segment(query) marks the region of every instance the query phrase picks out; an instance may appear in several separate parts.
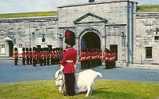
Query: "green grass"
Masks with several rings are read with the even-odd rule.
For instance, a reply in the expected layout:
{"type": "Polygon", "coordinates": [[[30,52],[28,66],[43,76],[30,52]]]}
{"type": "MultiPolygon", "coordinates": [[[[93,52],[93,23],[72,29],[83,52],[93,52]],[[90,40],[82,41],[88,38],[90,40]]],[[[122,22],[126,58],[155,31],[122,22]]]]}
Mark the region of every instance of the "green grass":
{"type": "Polygon", "coordinates": [[[155,4],[157,5],[141,5],[137,7],[137,11],[140,12],[159,12],[159,4],[155,4]]]}
{"type": "Polygon", "coordinates": [[[53,81],[49,80],[50,81],[34,81],[22,82],[6,84],[0,84],[0,99],[159,99],[159,83],[142,82],[124,81],[119,81],[113,80],[115,81],[105,80],[99,80],[96,82],[95,89],[97,90],[93,91],[93,92],[92,96],[86,98],[85,95],[86,94],[79,94],[73,97],[63,96],[63,95],[58,93],[58,90],[57,90],[53,81]]]}
{"type": "Polygon", "coordinates": [[[0,14],[0,18],[14,18],[27,17],[31,17],[44,16],[56,16],[57,14],[57,12],[55,11],[48,11],[44,12],[33,12],[19,13],[12,13],[0,14]]]}

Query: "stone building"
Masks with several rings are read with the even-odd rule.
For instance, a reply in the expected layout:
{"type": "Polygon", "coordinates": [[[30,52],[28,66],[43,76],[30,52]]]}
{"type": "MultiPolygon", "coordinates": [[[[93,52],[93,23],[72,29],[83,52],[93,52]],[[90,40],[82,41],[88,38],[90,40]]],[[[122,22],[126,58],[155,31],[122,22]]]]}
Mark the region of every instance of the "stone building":
{"type": "Polygon", "coordinates": [[[58,7],[58,25],[60,33],[64,34],[66,30],[70,30],[76,33],[76,48],[77,48],[79,53],[81,52],[80,51],[86,47],[87,48],[97,48],[102,50],[103,52],[105,48],[107,48],[116,52],[117,52],[118,59],[117,63],[124,65],[122,64],[132,63],[133,61],[134,48],[133,44],[134,36],[134,30],[135,26],[134,26],[136,15],[134,14],[136,11],[136,7],[137,3],[132,1],[124,0],[110,0],[106,1],[107,0],[103,1],[93,2],[83,4],[71,5],[66,6],[58,7]],[[92,45],[92,42],[94,46],[90,46],[88,45],[92,45]]]}
{"type": "Polygon", "coordinates": [[[118,60],[117,61],[117,65],[127,66],[128,64],[139,63],[139,64],[144,63],[152,63],[159,64],[158,58],[159,54],[158,50],[159,30],[158,25],[159,13],[144,13],[136,12],[137,2],[129,0],[89,0],[90,2],[82,4],[69,5],[58,7],[57,16],[39,17],[24,18],[6,19],[1,19],[0,22],[0,56],[4,55],[5,56],[10,56],[12,48],[10,47],[17,47],[20,49],[23,47],[31,47],[39,45],[43,47],[50,45],[54,47],[65,47],[64,39],[64,35],[65,31],[69,30],[74,32],[76,36],[76,44],[75,46],[78,50],[78,54],[80,54],[81,50],[86,48],[90,48],[90,49],[94,48],[99,49],[103,51],[107,48],[117,53],[118,60]],[[44,37],[46,40],[45,42],[41,42],[44,37]]]}
{"type": "Polygon", "coordinates": [[[59,47],[57,46],[58,41],[57,34],[57,20],[58,20],[56,16],[52,16],[48,17],[40,17],[22,18],[1,19],[0,22],[0,40],[1,38],[0,45],[0,56],[12,56],[13,52],[13,47],[17,47],[19,52],[20,53],[21,53],[22,47],[26,47],[31,48],[35,46],[39,45],[43,47],[48,46],[59,47]],[[42,39],[45,39],[45,41],[42,41],[42,39]]]}
{"type": "Polygon", "coordinates": [[[135,39],[134,37],[134,45],[135,47],[134,52],[135,50],[134,57],[134,63],[145,64],[159,64],[159,13],[155,12],[145,12],[139,13],[139,11],[136,15],[136,24],[135,22],[136,27],[136,31],[134,35],[135,39]]]}

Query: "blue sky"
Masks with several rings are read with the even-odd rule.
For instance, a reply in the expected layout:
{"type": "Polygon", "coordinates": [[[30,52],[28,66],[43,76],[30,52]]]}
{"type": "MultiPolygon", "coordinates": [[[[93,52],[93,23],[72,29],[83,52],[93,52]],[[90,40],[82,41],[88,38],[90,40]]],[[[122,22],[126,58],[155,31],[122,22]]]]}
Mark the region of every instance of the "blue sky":
{"type": "MultiPolygon", "coordinates": [[[[65,5],[75,3],[83,3],[89,1],[87,0],[0,0],[0,13],[8,13],[23,12],[27,12],[42,11],[50,11],[55,10],[57,6],[65,5]]],[[[154,4],[159,4],[159,0],[135,0],[139,2],[139,4],[149,4],[147,3],[154,4]]]]}

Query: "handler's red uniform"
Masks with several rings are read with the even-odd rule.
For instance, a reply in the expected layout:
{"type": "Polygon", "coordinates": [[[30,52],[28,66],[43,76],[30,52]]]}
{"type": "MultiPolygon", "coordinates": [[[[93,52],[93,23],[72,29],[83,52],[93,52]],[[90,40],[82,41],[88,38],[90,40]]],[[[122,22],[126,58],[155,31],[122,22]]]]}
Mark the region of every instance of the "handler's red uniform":
{"type": "Polygon", "coordinates": [[[60,63],[64,66],[64,71],[63,69],[64,73],[74,73],[75,71],[75,65],[77,58],[77,50],[73,48],[68,48],[64,50],[62,59],[60,63]]]}

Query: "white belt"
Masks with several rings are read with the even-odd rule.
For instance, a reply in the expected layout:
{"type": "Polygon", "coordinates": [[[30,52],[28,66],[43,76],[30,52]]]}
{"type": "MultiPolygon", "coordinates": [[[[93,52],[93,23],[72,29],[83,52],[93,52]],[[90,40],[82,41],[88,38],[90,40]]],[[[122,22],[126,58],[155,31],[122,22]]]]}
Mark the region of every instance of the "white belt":
{"type": "Polygon", "coordinates": [[[73,60],[66,60],[67,63],[73,63],[73,60]]]}

